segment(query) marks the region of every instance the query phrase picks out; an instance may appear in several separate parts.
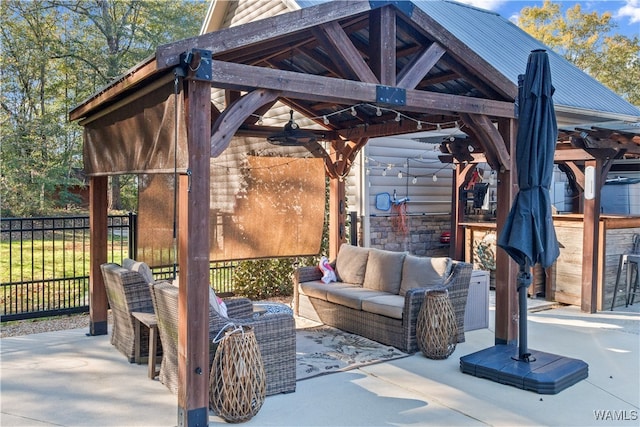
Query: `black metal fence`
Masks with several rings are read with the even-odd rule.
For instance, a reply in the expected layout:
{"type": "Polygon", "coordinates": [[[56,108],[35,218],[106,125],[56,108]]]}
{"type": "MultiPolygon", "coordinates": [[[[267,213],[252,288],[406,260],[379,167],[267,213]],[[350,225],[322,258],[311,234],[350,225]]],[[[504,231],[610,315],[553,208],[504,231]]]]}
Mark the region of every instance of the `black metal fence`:
{"type": "MultiPolygon", "coordinates": [[[[83,312],[89,312],[89,251],[90,237],[88,216],[70,216],[66,217],[2,218],[0,230],[0,322],[83,312]]],[[[121,264],[123,258],[135,258],[135,230],[136,216],[132,214],[108,216],[108,261],[121,264]]],[[[216,291],[224,293],[233,291],[233,263],[211,263],[211,282],[216,291]]],[[[154,276],[158,279],[169,278],[173,275],[173,266],[153,267],[154,276]]]]}

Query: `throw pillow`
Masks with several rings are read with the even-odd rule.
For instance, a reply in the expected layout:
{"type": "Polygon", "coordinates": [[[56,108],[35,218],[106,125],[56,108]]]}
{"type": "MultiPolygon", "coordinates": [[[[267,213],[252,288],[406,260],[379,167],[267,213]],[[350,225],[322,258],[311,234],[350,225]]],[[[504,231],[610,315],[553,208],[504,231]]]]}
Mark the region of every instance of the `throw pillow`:
{"type": "Polygon", "coordinates": [[[123,261],[123,267],[131,271],[136,271],[142,276],[146,283],[154,283],[155,281],[152,271],[146,263],[126,258],[123,261]]]}
{"type": "Polygon", "coordinates": [[[323,256],[320,260],[319,264],[319,268],[323,274],[323,277],[321,278],[322,282],[326,284],[331,282],[335,282],[337,280],[335,272],[331,266],[327,258],[323,256]]]}
{"type": "Polygon", "coordinates": [[[369,249],[345,244],[341,244],[336,261],[336,273],[339,280],[346,283],[361,285],[363,284],[369,253],[369,249]]]}
{"type": "Polygon", "coordinates": [[[216,295],[213,289],[209,286],[209,303],[211,308],[219,315],[224,318],[228,317],[227,313],[227,309],[226,305],[223,300],[216,295]]]}
{"type": "Polygon", "coordinates": [[[442,285],[446,277],[450,275],[452,264],[451,258],[445,257],[420,257],[411,255],[407,255],[404,260],[402,272],[402,278],[399,295],[404,296],[409,289],[420,287],[434,287],[442,285]]]}
{"type": "Polygon", "coordinates": [[[403,263],[406,254],[402,252],[394,252],[376,249],[371,248],[369,253],[363,287],[366,288],[390,293],[396,295],[399,293],[402,275],[403,263]]]}

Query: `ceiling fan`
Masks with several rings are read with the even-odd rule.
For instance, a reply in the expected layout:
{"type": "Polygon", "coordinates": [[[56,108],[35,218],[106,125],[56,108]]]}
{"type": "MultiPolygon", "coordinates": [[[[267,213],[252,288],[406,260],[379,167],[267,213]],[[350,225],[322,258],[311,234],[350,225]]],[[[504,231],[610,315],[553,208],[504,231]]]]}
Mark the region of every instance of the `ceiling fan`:
{"type": "Polygon", "coordinates": [[[316,135],[312,132],[301,130],[298,124],[294,121],[293,116],[294,111],[290,109],[290,120],[286,123],[282,132],[278,132],[267,137],[268,142],[275,145],[286,146],[302,146],[313,143],[317,141],[316,135]]]}

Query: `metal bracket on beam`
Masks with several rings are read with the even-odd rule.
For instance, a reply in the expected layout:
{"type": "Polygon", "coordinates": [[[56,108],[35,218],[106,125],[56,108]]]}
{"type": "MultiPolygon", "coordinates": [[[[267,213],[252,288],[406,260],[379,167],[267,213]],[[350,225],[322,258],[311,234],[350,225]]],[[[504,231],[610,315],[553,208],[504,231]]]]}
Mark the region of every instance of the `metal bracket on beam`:
{"type": "Polygon", "coordinates": [[[180,67],[184,70],[187,77],[194,80],[211,81],[212,77],[212,55],[211,51],[199,49],[192,49],[191,51],[185,52],[180,55],[180,67]]]}
{"type": "Polygon", "coordinates": [[[376,85],[376,99],[378,103],[388,104],[393,105],[399,105],[403,106],[406,105],[406,90],[402,88],[394,87],[390,86],[376,85]]]}

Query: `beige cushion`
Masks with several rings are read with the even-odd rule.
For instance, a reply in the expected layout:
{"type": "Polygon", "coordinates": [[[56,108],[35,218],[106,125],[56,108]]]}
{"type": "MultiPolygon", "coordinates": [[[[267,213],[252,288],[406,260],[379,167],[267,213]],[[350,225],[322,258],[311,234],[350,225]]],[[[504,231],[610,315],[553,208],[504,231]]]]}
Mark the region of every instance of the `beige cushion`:
{"type": "Polygon", "coordinates": [[[344,244],[340,247],[336,262],[336,273],[340,281],[355,284],[361,286],[364,280],[368,257],[370,249],[344,244]]]}
{"type": "Polygon", "coordinates": [[[155,281],[152,272],[150,268],[146,263],[126,258],[123,261],[123,267],[131,271],[136,271],[142,276],[146,283],[154,283],[155,281]]]}
{"type": "Polygon", "coordinates": [[[452,265],[451,259],[447,257],[419,257],[411,255],[407,255],[404,260],[400,290],[399,294],[404,296],[409,289],[420,287],[432,287],[442,285],[445,279],[450,273],[452,265]]]}
{"type": "Polygon", "coordinates": [[[406,254],[402,252],[394,252],[377,249],[370,249],[367,264],[363,285],[364,288],[376,290],[398,295],[402,277],[403,262],[406,254]]]}
{"type": "Polygon", "coordinates": [[[370,289],[366,289],[362,287],[350,287],[346,288],[333,289],[331,287],[327,292],[327,301],[341,305],[358,310],[362,310],[362,302],[367,299],[373,297],[387,295],[387,294],[379,291],[375,291],[370,289]]]}
{"type": "Polygon", "coordinates": [[[327,291],[331,289],[336,289],[352,287],[356,287],[360,288],[360,286],[355,285],[346,283],[338,282],[333,282],[329,284],[326,284],[320,280],[315,281],[303,282],[299,284],[299,290],[301,294],[306,296],[315,298],[327,301],[327,291]]]}
{"type": "Polygon", "coordinates": [[[402,319],[403,310],[404,308],[404,297],[399,295],[386,295],[382,296],[377,296],[366,299],[362,301],[362,310],[368,312],[381,315],[392,318],[398,319],[402,319]]]}

